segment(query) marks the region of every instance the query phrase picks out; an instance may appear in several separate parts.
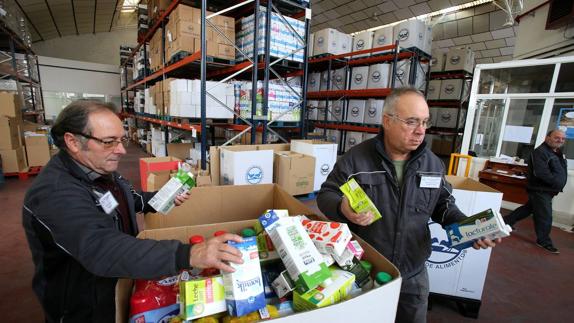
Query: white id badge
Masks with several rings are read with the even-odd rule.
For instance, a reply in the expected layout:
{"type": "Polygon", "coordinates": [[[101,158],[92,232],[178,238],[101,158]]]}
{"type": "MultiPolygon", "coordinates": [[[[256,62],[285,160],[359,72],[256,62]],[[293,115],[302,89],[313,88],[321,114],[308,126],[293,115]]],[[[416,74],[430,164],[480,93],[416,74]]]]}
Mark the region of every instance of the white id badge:
{"type": "Polygon", "coordinates": [[[110,191],[107,191],[103,196],[99,198],[99,202],[106,214],[110,214],[118,205],[118,203],[110,191]]]}
{"type": "Polygon", "coordinates": [[[420,187],[423,188],[440,188],[442,177],[438,176],[421,176],[420,187]]]}

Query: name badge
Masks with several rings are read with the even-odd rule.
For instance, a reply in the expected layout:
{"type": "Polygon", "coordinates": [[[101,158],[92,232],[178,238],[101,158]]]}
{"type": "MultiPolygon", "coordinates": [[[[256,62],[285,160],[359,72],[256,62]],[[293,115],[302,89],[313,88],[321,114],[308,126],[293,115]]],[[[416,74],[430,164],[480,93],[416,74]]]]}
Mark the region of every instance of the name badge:
{"type": "Polygon", "coordinates": [[[99,198],[99,202],[101,206],[106,214],[110,214],[118,205],[118,203],[110,191],[107,191],[103,196],[99,198]]]}
{"type": "Polygon", "coordinates": [[[440,188],[442,177],[436,176],[423,176],[421,177],[420,186],[422,188],[440,188]]]}

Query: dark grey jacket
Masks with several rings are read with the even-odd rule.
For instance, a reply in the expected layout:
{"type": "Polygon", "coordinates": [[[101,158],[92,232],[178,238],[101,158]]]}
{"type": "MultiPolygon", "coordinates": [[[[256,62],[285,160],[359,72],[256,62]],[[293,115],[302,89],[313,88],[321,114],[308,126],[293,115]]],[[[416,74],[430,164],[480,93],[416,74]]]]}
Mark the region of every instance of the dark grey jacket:
{"type": "Polygon", "coordinates": [[[444,166],[441,160],[429,150],[424,142],[412,155],[405,165],[402,188],[398,187],[394,165],[385,152],[383,138],[384,134],[382,130],[379,135],[356,146],[342,156],[322,186],[317,198],[319,209],[329,218],[336,221],[349,223],[350,229],[369,243],[398,267],[404,277],[408,279],[422,270],[431,252],[431,239],[428,224],[429,218],[444,226],[466,217],[455,205],[451,186],[444,178],[444,166]],[[359,226],[349,222],[340,211],[342,193],[339,188],[352,174],[374,203],[382,215],[381,219],[368,226],[359,226]],[[421,177],[424,173],[443,177],[441,188],[419,188],[421,177]]]}
{"type": "MultiPolygon", "coordinates": [[[[186,252],[189,267],[189,246],[176,241],[141,240],[120,231],[117,213],[107,214],[99,206],[97,194],[102,193],[66,152],[62,151],[52,158],[35,180],[25,197],[23,211],[23,223],[35,266],[33,288],[43,306],[47,322],[113,322],[115,318],[115,287],[117,278],[125,277],[150,279],[165,275],[175,275],[183,264],[186,252]]],[[[119,174],[113,174],[128,200],[133,232],[137,232],[136,212],[150,211],[147,203],[153,193],[137,193],[119,174]]]]}
{"type": "Polygon", "coordinates": [[[561,151],[555,152],[544,142],[532,152],[529,159],[528,166],[528,180],[527,189],[534,191],[542,191],[554,193],[556,194],[562,191],[565,186],[568,177],[567,172],[567,163],[565,158],[561,151]]]}

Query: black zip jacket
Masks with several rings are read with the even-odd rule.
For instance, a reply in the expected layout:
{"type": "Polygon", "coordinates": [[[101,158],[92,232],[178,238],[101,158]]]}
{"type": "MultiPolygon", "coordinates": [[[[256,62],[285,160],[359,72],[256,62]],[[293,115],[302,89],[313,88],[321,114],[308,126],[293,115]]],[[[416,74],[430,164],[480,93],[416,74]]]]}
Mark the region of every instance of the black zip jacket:
{"type": "Polygon", "coordinates": [[[565,158],[561,151],[555,152],[544,142],[531,153],[528,165],[528,178],[527,189],[533,191],[541,191],[554,193],[556,194],[562,191],[565,186],[568,177],[567,172],[567,163],[565,158]]]}
{"type": "MultiPolygon", "coordinates": [[[[82,169],[76,164],[66,152],[62,151],[53,157],[35,180],[25,197],[23,209],[23,223],[35,266],[33,288],[43,306],[47,322],[115,322],[115,286],[118,278],[124,277],[150,279],[166,275],[174,275],[181,269],[189,267],[189,246],[176,241],[141,240],[122,232],[116,210],[107,215],[99,205],[98,199],[104,192],[97,188],[82,169]]],[[[135,213],[152,211],[147,203],[153,193],[137,193],[124,178],[115,173],[114,177],[127,199],[133,232],[138,233],[135,213]]]]}
{"type": "Polygon", "coordinates": [[[354,147],[341,157],[321,188],[317,198],[318,207],[330,220],[348,223],[351,230],[374,247],[383,255],[398,267],[403,277],[407,279],[420,272],[431,253],[431,239],[428,224],[429,218],[444,226],[465,218],[464,214],[456,207],[454,197],[450,194],[452,187],[444,178],[444,166],[441,160],[429,150],[424,142],[414,151],[404,167],[403,185],[399,188],[394,166],[384,149],[383,131],[379,135],[354,147]],[[339,211],[343,193],[338,188],[353,176],[382,214],[383,218],[367,226],[359,226],[352,223],[339,211]],[[442,177],[440,188],[420,188],[420,181],[423,176],[433,175],[442,177]]]}

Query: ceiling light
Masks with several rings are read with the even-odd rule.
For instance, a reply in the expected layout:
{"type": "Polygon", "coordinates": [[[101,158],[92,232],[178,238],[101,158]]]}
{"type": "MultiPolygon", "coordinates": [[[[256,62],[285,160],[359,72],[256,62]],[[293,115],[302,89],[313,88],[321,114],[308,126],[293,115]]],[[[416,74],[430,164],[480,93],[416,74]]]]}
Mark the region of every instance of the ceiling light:
{"type": "Polygon", "coordinates": [[[132,13],[136,11],[138,3],[141,1],[139,0],[124,0],[120,8],[120,12],[123,13],[132,13]]]}

